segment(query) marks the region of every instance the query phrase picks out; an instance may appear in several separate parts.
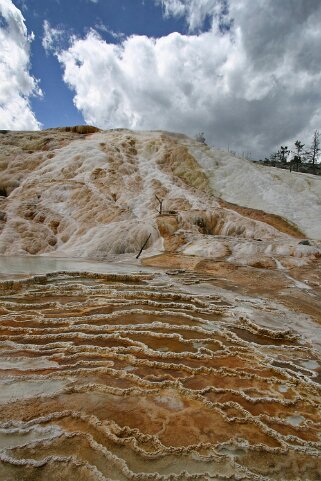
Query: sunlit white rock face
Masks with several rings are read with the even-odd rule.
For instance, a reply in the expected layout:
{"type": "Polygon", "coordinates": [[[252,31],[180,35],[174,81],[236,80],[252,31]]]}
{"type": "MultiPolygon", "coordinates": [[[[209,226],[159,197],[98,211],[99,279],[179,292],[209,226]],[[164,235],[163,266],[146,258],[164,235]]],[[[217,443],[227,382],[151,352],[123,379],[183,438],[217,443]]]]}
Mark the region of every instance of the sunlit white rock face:
{"type": "Polygon", "coordinates": [[[256,257],[290,256],[297,259],[310,258],[320,253],[318,243],[299,247],[293,237],[305,236],[321,239],[321,181],[314,177],[260,166],[208,147],[183,136],[159,132],[133,132],[124,130],[90,133],[67,132],[63,129],[32,133],[13,133],[1,134],[1,189],[9,197],[2,197],[0,203],[0,254],[38,254],[101,258],[111,255],[137,252],[150,234],[149,253],[161,251],[165,248],[208,257],[224,255],[232,262],[255,262],[256,257]],[[224,203],[220,198],[242,206],[259,209],[282,216],[285,220],[271,217],[224,203]],[[163,200],[163,216],[158,215],[159,204],[156,195],[163,200]],[[165,240],[172,237],[171,247],[165,240]]]}
{"type": "Polygon", "coordinates": [[[316,239],[321,239],[321,219],[320,215],[321,199],[321,178],[310,174],[296,173],[270,167],[232,156],[227,152],[221,150],[201,148],[195,144],[190,146],[191,153],[196,156],[198,163],[204,170],[209,179],[210,184],[214,192],[226,200],[240,205],[279,215],[298,226],[307,236],[316,239]]]}

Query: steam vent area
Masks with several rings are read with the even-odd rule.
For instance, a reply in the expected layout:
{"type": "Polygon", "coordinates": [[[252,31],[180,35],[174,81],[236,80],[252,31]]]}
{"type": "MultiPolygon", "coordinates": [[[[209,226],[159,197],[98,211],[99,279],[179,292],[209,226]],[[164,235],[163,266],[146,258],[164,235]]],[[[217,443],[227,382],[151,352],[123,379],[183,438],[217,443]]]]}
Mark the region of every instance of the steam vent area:
{"type": "Polygon", "coordinates": [[[284,171],[244,160],[181,135],[162,132],[103,131],[87,126],[32,132],[0,133],[0,481],[321,481],[321,180],[313,175],[284,171]]]}

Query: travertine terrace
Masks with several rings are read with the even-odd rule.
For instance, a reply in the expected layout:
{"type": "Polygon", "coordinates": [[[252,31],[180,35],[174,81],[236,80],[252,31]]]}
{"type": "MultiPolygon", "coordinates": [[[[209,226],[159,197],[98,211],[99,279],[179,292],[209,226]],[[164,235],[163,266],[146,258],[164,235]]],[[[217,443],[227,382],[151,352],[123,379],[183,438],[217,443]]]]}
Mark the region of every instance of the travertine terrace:
{"type": "Polygon", "coordinates": [[[94,132],[86,127],[39,132],[2,134],[0,224],[0,376],[0,479],[8,481],[204,480],[313,481],[321,480],[321,370],[320,181],[310,176],[288,175],[235,158],[184,137],[167,133],[126,131],[94,132]],[[259,199],[255,186],[252,201],[248,191],[246,172],[264,192],[259,199]],[[74,263],[66,257],[96,259],[89,270],[74,263]],[[148,234],[152,234],[141,261],[134,258],[148,234]],[[18,268],[19,255],[28,260],[31,270],[18,268]],[[56,258],[66,269],[53,269],[51,262],[56,258]],[[241,170],[238,189],[233,168],[241,170]],[[164,201],[161,215],[156,195],[164,201]]]}
{"type": "Polygon", "coordinates": [[[320,246],[312,242],[310,246],[298,245],[298,241],[306,236],[313,239],[321,239],[320,197],[321,193],[321,181],[317,178],[273,170],[231,156],[183,136],[159,132],[134,132],[123,130],[91,133],[90,127],[73,131],[53,130],[32,133],[12,132],[0,135],[1,148],[0,157],[1,186],[0,209],[0,254],[9,255],[41,254],[105,259],[109,255],[137,252],[147,236],[152,234],[148,246],[159,252],[166,250],[176,251],[188,248],[187,252],[208,257],[228,255],[231,262],[252,263],[280,256],[292,258],[292,264],[303,264],[305,259],[318,254],[320,246]],[[163,216],[158,216],[159,205],[155,195],[163,201],[163,216]]]}

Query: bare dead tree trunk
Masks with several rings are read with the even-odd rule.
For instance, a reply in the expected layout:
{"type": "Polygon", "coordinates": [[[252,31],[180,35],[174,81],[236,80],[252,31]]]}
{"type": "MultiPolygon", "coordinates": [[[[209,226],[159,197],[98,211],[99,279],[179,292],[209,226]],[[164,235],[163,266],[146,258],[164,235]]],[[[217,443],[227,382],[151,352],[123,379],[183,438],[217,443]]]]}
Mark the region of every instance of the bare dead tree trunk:
{"type": "Polygon", "coordinates": [[[149,234],[148,238],[146,240],[140,250],[137,256],[136,255],[136,259],[138,259],[142,253],[148,242],[151,236],[151,234],[149,234]]]}
{"type": "Polygon", "coordinates": [[[163,200],[161,200],[155,193],[155,196],[158,201],[160,205],[159,212],[160,216],[162,214],[162,210],[163,200]]]}

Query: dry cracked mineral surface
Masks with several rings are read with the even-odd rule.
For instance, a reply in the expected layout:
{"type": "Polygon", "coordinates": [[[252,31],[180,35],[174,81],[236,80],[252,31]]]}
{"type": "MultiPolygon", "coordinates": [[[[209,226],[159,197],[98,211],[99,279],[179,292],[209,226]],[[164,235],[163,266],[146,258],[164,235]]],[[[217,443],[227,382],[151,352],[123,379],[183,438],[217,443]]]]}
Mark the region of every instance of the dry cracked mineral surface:
{"type": "Polygon", "coordinates": [[[216,481],[321,481],[321,180],[313,176],[258,165],[182,136],[163,132],[101,131],[86,126],[35,132],[0,133],[0,481],[106,481],[146,480],[168,481],[207,480],[216,481]],[[135,257],[148,238],[140,259],[135,257]]]}

